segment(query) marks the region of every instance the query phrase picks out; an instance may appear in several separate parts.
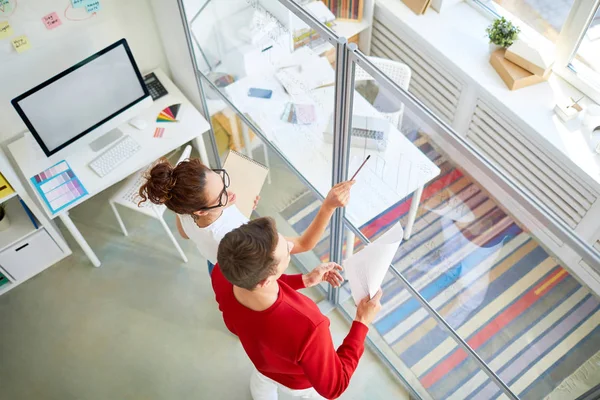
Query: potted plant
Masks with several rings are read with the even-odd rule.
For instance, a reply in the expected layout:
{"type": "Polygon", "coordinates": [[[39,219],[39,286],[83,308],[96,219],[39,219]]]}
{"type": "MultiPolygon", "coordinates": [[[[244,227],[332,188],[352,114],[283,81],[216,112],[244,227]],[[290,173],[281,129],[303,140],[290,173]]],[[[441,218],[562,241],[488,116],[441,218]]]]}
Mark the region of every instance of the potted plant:
{"type": "Polygon", "coordinates": [[[486,30],[490,43],[490,53],[501,48],[506,48],[513,44],[513,43],[517,38],[521,29],[514,25],[503,17],[500,17],[493,22],[486,30]]]}
{"type": "Polygon", "coordinates": [[[0,204],[0,231],[2,231],[7,230],[10,226],[10,221],[7,215],[6,214],[5,206],[4,204],[0,204]]]}

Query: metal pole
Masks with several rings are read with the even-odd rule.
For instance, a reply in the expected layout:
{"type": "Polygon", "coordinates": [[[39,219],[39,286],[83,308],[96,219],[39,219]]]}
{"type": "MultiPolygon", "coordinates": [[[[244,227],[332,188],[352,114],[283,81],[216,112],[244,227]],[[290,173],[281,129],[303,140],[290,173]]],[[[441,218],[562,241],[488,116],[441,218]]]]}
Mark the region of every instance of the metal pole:
{"type": "MultiPolygon", "coordinates": [[[[350,137],[352,117],[354,85],[354,64],[348,58],[347,47],[356,47],[356,44],[348,44],[345,38],[338,40],[336,59],[336,83],[334,113],[334,132],[332,166],[332,186],[348,179],[348,164],[350,145],[350,137]]],[[[335,211],[331,222],[330,235],[330,260],[341,264],[343,260],[344,226],[345,208],[340,208],[335,211]]],[[[339,288],[329,287],[328,300],[334,305],[339,304],[339,288]]]]}
{"type": "MultiPolygon", "coordinates": [[[[201,73],[199,70],[193,49],[190,28],[187,22],[187,18],[182,0],[177,0],[178,5],[186,38],[186,42],[188,47],[188,51],[191,59],[195,78],[199,92],[205,119],[209,122],[210,130],[209,135],[209,139],[215,160],[215,168],[221,168],[221,163],[216,142],[215,135],[205,95],[200,75],[201,73]]],[[[199,140],[205,140],[202,136],[199,140]]]]}

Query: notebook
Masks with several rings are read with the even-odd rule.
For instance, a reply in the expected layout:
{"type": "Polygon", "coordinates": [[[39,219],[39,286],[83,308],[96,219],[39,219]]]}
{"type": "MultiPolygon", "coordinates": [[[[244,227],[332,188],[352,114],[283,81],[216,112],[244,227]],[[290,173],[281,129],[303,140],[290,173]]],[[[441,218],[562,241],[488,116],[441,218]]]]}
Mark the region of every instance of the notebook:
{"type": "Polygon", "coordinates": [[[268,168],[261,164],[231,149],[223,166],[230,178],[230,185],[229,189],[236,194],[236,205],[243,215],[250,218],[253,209],[255,197],[259,195],[268,173],[268,168]]]}

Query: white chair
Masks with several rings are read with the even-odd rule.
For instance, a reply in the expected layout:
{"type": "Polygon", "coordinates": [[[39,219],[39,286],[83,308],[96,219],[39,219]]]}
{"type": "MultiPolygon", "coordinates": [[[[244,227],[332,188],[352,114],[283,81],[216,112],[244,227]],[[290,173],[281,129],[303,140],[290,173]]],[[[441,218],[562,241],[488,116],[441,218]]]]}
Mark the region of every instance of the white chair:
{"type": "MultiPolygon", "coordinates": [[[[368,57],[369,61],[386,75],[399,86],[404,89],[408,90],[411,77],[411,70],[407,65],[397,61],[373,57],[368,57]]],[[[401,128],[403,113],[405,104],[401,103],[399,109],[391,112],[380,111],[383,116],[390,121],[393,125],[399,129],[401,128]]],[[[355,82],[361,81],[374,80],[374,78],[360,67],[358,65],[355,70],[355,82]]],[[[391,106],[397,105],[397,101],[387,99],[388,104],[390,102],[395,103],[391,106]]],[[[375,102],[377,103],[377,98],[375,102]]],[[[378,108],[376,104],[374,105],[378,108]]]]}
{"type": "MultiPolygon", "coordinates": [[[[141,199],[139,195],[139,189],[145,181],[145,173],[149,166],[142,169],[129,177],[115,195],[110,198],[109,203],[125,236],[128,236],[128,232],[116,207],[116,204],[123,206],[141,213],[153,218],[158,219],[184,262],[189,262],[180,246],[163,218],[164,213],[166,210],[166,205],[156,205],[147,200],[138,207],[138,204],[141,199]]],[[[178,163],[190,157],[192,147],[188,144],[179,158],[178,163]]]]}

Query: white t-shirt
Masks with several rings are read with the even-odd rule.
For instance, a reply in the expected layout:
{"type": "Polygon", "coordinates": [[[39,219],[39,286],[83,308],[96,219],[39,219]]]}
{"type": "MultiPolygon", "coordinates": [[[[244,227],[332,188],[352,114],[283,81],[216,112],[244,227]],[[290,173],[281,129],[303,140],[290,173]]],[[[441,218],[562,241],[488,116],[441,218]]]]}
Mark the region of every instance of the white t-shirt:
{"type": "Polygon", "coordinates": [[[187,236],[194,242],[202,255],[213,264],[216,264],[217,260],[218,245],[223,237],[229,232],[248,222],[248,218],[243,215],[234,204],[224,209],[223,213],[218,219],[208,226],[204,228],[198,226],[190,215],[179,215],[182,227],[187,236]]]}

